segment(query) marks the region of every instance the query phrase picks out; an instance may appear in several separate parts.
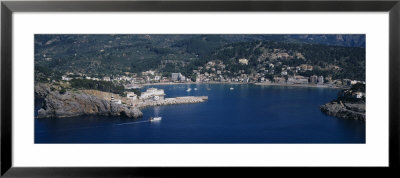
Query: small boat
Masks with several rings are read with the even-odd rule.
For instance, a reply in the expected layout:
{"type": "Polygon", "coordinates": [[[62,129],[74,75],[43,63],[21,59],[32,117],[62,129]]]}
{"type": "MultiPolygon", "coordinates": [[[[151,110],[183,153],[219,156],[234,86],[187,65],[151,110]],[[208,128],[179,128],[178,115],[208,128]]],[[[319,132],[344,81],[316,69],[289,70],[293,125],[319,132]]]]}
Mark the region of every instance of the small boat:
{"type": "Polygon", "coordinates": [[[199,90],[196,88],[194,88],[194,90],[199,90]]]}
{"type": "Polygon", "coordinates": [[[150,122],[159,121],[163,118],[159,117],[151,117],[149,120],[150,122]]]}
{"type": "Polygon", "coordinates": [[[232,88],[231,86],[230,90],[234,90],[233,86],[232,88]]]}
{"type": "Polygon", "coordinates": [[[185,91],[190,92],[191,90],[191,88],[189,88],[185,91]]]}

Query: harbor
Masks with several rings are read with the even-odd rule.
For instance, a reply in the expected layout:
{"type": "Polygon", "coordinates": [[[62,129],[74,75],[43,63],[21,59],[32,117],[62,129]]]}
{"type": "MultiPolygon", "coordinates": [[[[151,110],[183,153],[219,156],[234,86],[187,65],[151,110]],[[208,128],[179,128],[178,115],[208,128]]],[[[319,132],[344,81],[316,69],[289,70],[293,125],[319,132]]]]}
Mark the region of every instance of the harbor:
{"type": "Polygon", "coordinates": [[[93,95],[104,100],[108,100],[112,102],[130,107],[141,108],[152,106],[158,106],[176,104],[184,104],[197,103],[204,102],[208,100],[208,96],[182,96],[169,98],[165,98],[166,94],[163,89],[158,89],[153,87],[148,89],[144,92],[142,92],[140,96],[138,96],[132,92],[127,93],[126,97],[124,97],[107,92],[105,92],[94,90],[83,90],[83,92],[88,94],[93,95]]]}
{"type": "MultiPolygon", "coordinates": [[[[365,143],[365,122],[346,119],[337,119],[320,111],[319,106],[336,98],[339,89],[329,88],[318,88],[246,85],[212,84],[190,85],[173,85],[152,86],[150,87],[164,90],[165,96],[163,105],[157,105],[160,101],[147,101],[147,106],[139,109],[144,115],[136,120],[123,117],[88,115],[83,115],[69,118],[57,119],[46,118],[36,119],[35,129],[38,133],[34,136],[36,143],[143,143],[212,143],[216,144],[223,143],[350,143],[365,143]],[[208,96],[208,101],[192,104],[174,104],[170,98],[189,103],[190,95],[199,99],[203,96],[208,96]],[[149,121],[153,117],[163,117],[160,121],[149,121]],[[193,89],[189,92],[185,91],[189,88],[193,89]],[[231,86],[235,90],[230,90],[231,86]]],[[[141,90],[147,92],[147,87],[141,90]]],[[[141,100],[139,96],[137,103],[141,100]]]]}
{"type": "Polygon", "coordinates": [[[122,95],[109,92],[94,90],[70,90],[63,94],[51,90],[52,86],[46,85],[35,85],[36,97],[43,101],[39,108],[37,118],[59,118],[74,117],[84,115],[124,116],[130,118],[141,118],[143,115],[140,109],[151,106],[157,106],[177,104],[187,104],[204,102],[208,100],[208,96],[182,96],[165,98],[166,95],[163,89],[149,88],[145,91],[140,93],[140,96],[133,92],[127,92],[122,95]]]}

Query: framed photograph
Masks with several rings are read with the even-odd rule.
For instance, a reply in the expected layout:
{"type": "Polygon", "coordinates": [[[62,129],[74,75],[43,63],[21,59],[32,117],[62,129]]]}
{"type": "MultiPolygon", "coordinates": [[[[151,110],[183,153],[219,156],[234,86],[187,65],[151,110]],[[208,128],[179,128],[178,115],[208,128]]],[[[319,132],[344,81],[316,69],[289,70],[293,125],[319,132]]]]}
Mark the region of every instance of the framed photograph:
{"type": "Polygon", "coordinates": [[[249,171],[237,168],[257,167],[259,172],[311,167],[316,168],[346,168],[351,171],[362,170],[373,167],[381,172],[399,168],[399,122],[399,58],[400,4],[396,1],[162,1],[1,1],[1,174],[5,176],[58,176],[93,177],[164,176],[197,171],[249,171]]]}

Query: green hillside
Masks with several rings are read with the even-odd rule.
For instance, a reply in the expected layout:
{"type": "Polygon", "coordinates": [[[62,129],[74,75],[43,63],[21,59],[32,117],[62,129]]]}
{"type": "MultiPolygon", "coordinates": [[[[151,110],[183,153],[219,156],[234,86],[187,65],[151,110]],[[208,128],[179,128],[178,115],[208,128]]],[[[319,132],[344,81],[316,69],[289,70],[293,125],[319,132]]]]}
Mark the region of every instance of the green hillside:
{"type": "MultiPolygon", "coordinates": [[[[365,80],[365,35],[35,35],[35,80],[44,80],[50,76],[58,79],[65,72],[78,73],[83,73],[89,76],[98,77],[123,74],[125,72],[138,73],[149,70],[156,70],[166,76],[173,72],[180,72],[189,77],[194,75],[192,71],[204,66],[208,61],[222,61],[230,72],[225,72],[225,75],[237,75],[239,70],[243,70],[247,73],[256,73],[272,64],[276,66],[298,66],[304,64],[313,66],[314,70],[300,73],[305,76],[316,75],[332,76],[334,78],[347,78],[359,80],[365,80]],[[249,60],[249,65],[241,65],[237,62],[239,58],[245,58],[249,60]],[[274,55],[284,55],[284,57],[274,57],[274,55]]],[[[279,72],[281,68],[277,68],[275,72],[279,72]]]]}

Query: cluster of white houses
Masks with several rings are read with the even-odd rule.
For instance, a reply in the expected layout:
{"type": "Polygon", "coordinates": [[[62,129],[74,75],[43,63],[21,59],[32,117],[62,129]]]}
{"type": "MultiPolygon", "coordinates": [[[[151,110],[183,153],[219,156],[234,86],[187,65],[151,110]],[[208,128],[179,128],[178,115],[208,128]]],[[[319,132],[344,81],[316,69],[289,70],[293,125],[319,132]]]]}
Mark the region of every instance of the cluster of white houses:
{"type": "Polygon", "coordinates": [[[66,73],[66,74],[62,76],[62,80],[67,81],[74,79],[83,79],[99,81],[118,82],[124,84],[124,85],[126,89],[130,89],[139,88],[138,84],[152,83],[165,82],[169,82],[170,80],[166,77],[162,77],[156,73],[156,71],[149,70],[141,73],[143,75],[139,76],[138,77],[136,73],[128,73],[127,71],[127,76],[123,75],[119,76],[105,76],[101,78],[95,77],[90,77],[84,74],[78,73],[79,74],[70,73],[66,73]]]}
{"type": "MultiPolygon", "coordinates": [[[[331,77],[327,77],[325,78],[322,76],[318,76],[314,75],[309,77],[300,76],[294,75],[296,76],[291,76],[287,77],[287,79],[284,77],[274,77],[273,80],[274,83],[283,84],[311,84],[324,85],[341,86],[345,86],[349,87],[353,85],[358,83],[362,83],[365,84],[365,82],[361,81],[354,80],[348,79],[340,79],[334,80],[333,81],[331,77]]],[[[267,83],[273,83],[269,79],[261,78],[262,79],[258,82],[267,83]]]]}
{"type": "Polygon", "coordinates": [[[314,84],[323,85],[324,83],[324,77],[322,76],[318,76],[314,75],[309,77],[300,76],[296,76],[288,77],[287,82],[287,84],[314,84]]]}
{"type": "MultiPolygon", "coordinates": [[[[278,62],[275,64],[270,63],[264,64],[259,64],[258,68],[258,72],[249,74],[244,71],[245,70],[240,70],[232,75],[233,77],[226,76],[226,74],[233,74],[229,71],[226,71],[226,66],[222,61],[217,60],[206,63],[204,67],[200,67],[192,72],[196,75],[196,82],[200,83],[203,82],[210,82],[214,81],[223,82],[228,82],[251,83],[255,82],[268,83],[293,84],[315,84],[322,85],[331,81],[330,77],[325,81],[323,76],[318,76],[304,77],[296,74],[301,71],[304,72],[313,70],[313,66],[308,64],[302,64],[295,67],[291,67],[278,62]],[[269,78],[266,76],[274,76],[273,78],[269,78]],[[277,73],[279,68],[281,72],[277,73]]],[[[238,63],[242,65],[249,65],[249,60],[245,58],[238,59],[238,63]]],[[[279,53],[275,58],[284,57],[289,57],[288,54],[283,53],[279,53]]],[[[298,58],[305,58],[300,54],[296,54],[298,58]]],[[[178,73],[174,76],[173,74],[172,78],[178,78],[178,73]]]]}

